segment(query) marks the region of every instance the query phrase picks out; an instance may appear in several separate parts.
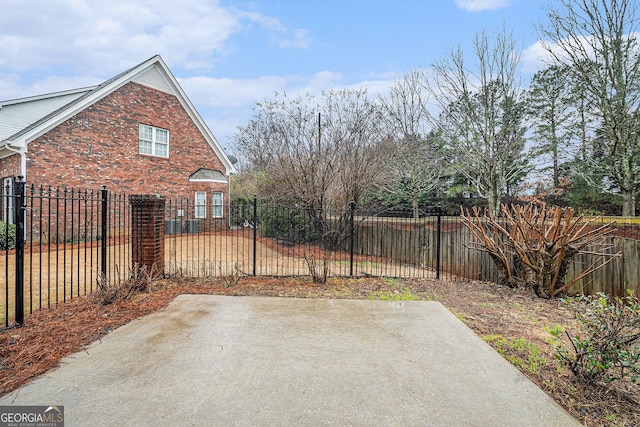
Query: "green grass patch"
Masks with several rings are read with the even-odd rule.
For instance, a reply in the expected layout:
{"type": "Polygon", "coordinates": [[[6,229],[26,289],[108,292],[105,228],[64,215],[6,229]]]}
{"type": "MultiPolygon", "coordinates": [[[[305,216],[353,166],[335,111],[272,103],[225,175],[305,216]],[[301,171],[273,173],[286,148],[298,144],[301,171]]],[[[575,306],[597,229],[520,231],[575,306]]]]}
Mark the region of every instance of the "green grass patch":
{"type": "Polygon", "coordinates": [[[538,346],[523,338],[513,338],[509,339],[499,334],[493,334],[487,336],[481,337],[489,344],[503,357],[515,366],[522,370],[526,370],[534,374],[539,373],[542,368],[546,363],[546,359],[538,346]]]}
{"type": "Polygon", "coordinates": [[[406,288],[402,290],[384,291],[380,291],[374,292],[367,297],[371,300],[378,300],[401,301],[413,301],[422,299],[419,295],[413,292],[410,289],[406,288]]]}

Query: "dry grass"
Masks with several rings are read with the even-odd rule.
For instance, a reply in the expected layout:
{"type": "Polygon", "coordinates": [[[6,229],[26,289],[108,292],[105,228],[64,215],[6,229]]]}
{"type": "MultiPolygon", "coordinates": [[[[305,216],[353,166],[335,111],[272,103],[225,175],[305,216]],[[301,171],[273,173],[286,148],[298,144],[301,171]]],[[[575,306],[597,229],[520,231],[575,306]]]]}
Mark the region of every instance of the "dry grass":
{"type": "Polygon", "coordinates": [[[28,315],[24,327],[0,332],[0,394],[6,394],[56,365],[59,359],[82,348],[117,327],[131,320],[163,308],[177,295],[186,293],[236,295],[253,295],[310,298],[409,299],[438,300],[500,352],[586,426],[640,426],[640,388],[627,381],[589,386],[580,382],[566,369],[562,369],[555,360],[550,329],[560,326],[571,330],[575,325],[560,301],[536,298],[530,290],[501,288],[493,284],[477,282],[445,282],[428,279],[404,280],[372,278],[362,279],[329,279],[324,283],[313,283],[307,278],[292,278],[286,279],[239,276],[232,279],[205,280],[155,281],[146,292],[140,293],[125,301],[118,300],[106,306],[92,298],[79,298],[58,306],[28,315]]]}

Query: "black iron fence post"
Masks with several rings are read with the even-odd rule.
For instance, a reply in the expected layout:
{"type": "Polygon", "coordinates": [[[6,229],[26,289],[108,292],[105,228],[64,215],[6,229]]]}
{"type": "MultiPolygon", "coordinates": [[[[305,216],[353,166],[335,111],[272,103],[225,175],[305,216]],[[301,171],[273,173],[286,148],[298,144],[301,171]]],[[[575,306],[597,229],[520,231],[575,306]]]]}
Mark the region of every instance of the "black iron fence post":
{"type": "Polygon", "coordinates": [[[441,205],[437,205],[436,209],[437,217],[437,224],[436,247],[436,279],[440,279],[441,261],[441,226],[442,210],[441,205]]]}
{"type": "Polygon", "coordinates": [[[25,213],[26,209],[25,200],[25,183],[21,174],[14,186],[16,207],[14,212],[15,216],[16,234],[15,289],[16,293],[15,298],[15,321],[18,326],[24,324],[24,257],[25,235],[25,213]]]}
{"type": "Polygon", "coordinates": [[[106,185],[103,185],[101,192],[101,265],[100,270],[102,278],[101,280],[106,280],[107,276],[107,245],[108,235],[107,237],[108,229],[108,191],[106,185]]]}
{"type": "Polygon", "coordinates": [[[354,249],[354,221],[355,205],[355,201],[351,199],[350,204],[350,275],[352,278],[353,274],[354,249]]]}
{"type": "Polygon", "coordinates": [[[253,261],[252,259],[253,265],[253,276],[256,276],[257,250],[257,195],[254,195],[253,206],[253,261]]]}

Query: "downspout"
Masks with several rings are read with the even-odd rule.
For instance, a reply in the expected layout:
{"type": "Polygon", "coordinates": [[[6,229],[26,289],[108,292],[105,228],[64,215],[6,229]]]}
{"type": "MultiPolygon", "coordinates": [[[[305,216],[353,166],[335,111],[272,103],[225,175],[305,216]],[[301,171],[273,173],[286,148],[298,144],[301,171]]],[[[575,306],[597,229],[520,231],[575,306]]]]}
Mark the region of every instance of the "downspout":
{"type": "Polygon", "coordinates": [[[20,149],[12,148],[9,144],[5,144],[3,148],[20,155],[20,159],[21,167],[20,165],[21,173],[18,175],[22,175],[25,182],[27,181],[27,171],[26,152],[20,149]]]}

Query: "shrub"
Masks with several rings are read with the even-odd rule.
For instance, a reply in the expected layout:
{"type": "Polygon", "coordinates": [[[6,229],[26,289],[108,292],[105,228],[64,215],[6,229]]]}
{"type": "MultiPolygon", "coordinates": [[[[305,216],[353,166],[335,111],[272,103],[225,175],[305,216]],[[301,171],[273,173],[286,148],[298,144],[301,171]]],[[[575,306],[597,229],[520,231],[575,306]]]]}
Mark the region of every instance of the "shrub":
{"type": "Polygon", "coordinates": [[[572,347],[568,349],[560,345],[556,345],[556,357],[578,377],[590,383],[603,379],[606,383],[627,377],[640,386],[640,302],[630,295],[624,298],[612,298],[600,293],[595,296],[581,296],[564,301],[575,316],[581,331],[580,335],[573,337],[569,332],[565,331],[572,347]]]}
{"type": "Polygon", "coordinates": [[[9,250],[15,248],[16,242],[16,228],[14,224],[11,224],[0,221],[0,250],[9,250]]]}
{"type": "Polygon", "coordinates": [[[136,264],[129,269],[129,275],[126,281],[121,283],[116,281],[110,282],[102,273],[97,280],[97,289],[93,296],[96,301],[103,305],[109,305],[118,301],[126,301],[130,299],[138,293],[145,292],[150,289],[153,279],[153,275],[147,271],[147,267],[136,264]]]}
{"type": "Polygon", "coordinates": [[[263,237],[272,237],[291,244],[317,241],[316,234],[313,225],[313,221],[304,210],[298,208],[278,207],[260,209],[258,213],[259,228],[263,237]]]}
{"type": "Polygon", "coordinates": [[[489,254],[499,270],[499,283],[514,287],[523,284],[532,287],[538,296],[548,298],[563,294],[580,279],[604,266],[619,254],[609,253],[610,246],[603,238],[613,231],[612,224],[595,225],[595,219],[585,220],[584,215],[575,215],[572,208],[550,207],[543,205],[502,205],[502,218],[498,220],[488,216],[487,212],[481,217],[479,209],[461,210],[461,220],[474,237],[469,247],[489,254]],[[598,253],[593,262],[567,282],[565,278],[574,255],[586,252],[593,254],[596,248],[598,253]]]}
{"type": "Polygon", "coordinates": [[[316,259],[315,254],[311,252],[309,255],[305,255],[304,259],[308,267],[313,283],[326,283],[329,271],[329,261],[328,256],[326,251],[321,259],[316,259]]]}

